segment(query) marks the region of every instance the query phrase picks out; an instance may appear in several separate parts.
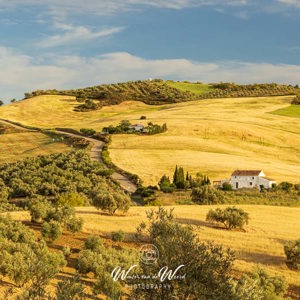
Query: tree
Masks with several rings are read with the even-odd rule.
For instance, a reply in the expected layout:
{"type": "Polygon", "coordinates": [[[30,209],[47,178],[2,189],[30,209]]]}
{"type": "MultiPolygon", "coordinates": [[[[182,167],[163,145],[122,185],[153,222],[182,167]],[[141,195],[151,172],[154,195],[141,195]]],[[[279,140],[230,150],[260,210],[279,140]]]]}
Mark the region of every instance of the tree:
{"type": "Polygon", "coordinates": [[[191,196],[192,197],[192,201],[198,204],[214,204],[223,203],[224,201],[224,196],[222,192],[217,190],[213,187],[208,185],[204,185],[204,186],[193,188],[191,196]]]}
{"type": "Polygon", "coordinates": [[[179,167],[179,169],[177,165],[176,166],[173,177],[173,183],[176,187],[178,189],[184,189],[185,187],[185,180],[184,171],[182,167],[179,167]]]}
{"type": "Polygon", "coordinates": [[[51,209],[52,207],[51,205],[45,198],[41,197],[37,197],[36,199],[32,200],[29,204],[29,210],[31,217],[31,221],[36,223],[40,222],[44,220],[51,209]]]}
{"type": "Polygon", "coordinates": [[[238,299],[244,299],[255,300],[259,299],[272,300],[281,300],[286,292],[288,286],[286,282],[282,277],[278,276],[270,276],[267,272],[260,268],[247,275],[243,275],[234,287],[237,300],[238,299]]]}
{"type": "Polygon", "coordinates": [[[228,229],[230,230],[235,228],[239,228],[242,229],[249,221],[249,217],[248,213],[241,209],[234,207],[228,207],[224,209],[216,208],[215,210],[211,210],[207,213],[206,220],[209,221],[221,223],[228,229]]]}
{"type": "MultiPolygon", "coordinates": [[[[136,289],[132,291],[132,299],[150,299],[154,300],[167,299],[217,299],[221,300],[234,299],[232,284],[233,279],[230,273],[233,265],[234,256],[232,252],[212,243],[201,242],[197,236],[190,227],[184,226],[176,222],[174,217],[173,210],[168,211],[161,207],[157,211],[152,210],[147,213],[148,224],[144,224],[138,228],[138,235],[148,242],[147,243],[155,245],[159,253],[159,258],[150,266],[142,263],[140,264],[141,274],[148,274],[150,269],[152,274],[157,274],[161,268],[168,266],[168,269],[175,270],[178,266],[183,265],[177,274],[179,276],[177,280],[167,280],[167,284],[171,287],[167,289],[160,288],[160,278],[151,280],[151,283],[159,287],[156,289],[136,289]]],[[[139,280],[139,284],[147,284],[147,281],[139,280]]]]}
{"type": "Polygon", "coordinates": [[[100,190],[93,194],[93,204],[97,209],[101,209],[108,212],[112,215],[118,210],[120,210],[124,212],[128,211],[130,204],[131,201],[129,196],[122,191],[108,190],[100,190]]]}
{"type": "Polygon", "coordinates": [[[0,105],[1,107],[4,103],[1,99],[0,101],[0,105]]]}
{"type": "Polygon", "coordinates": [[[286,261],[288,266],[294,269],[299,270],[300,270],[300,239],[299,239],[295,241],[289,241],[284,247],[284,251],[287,259],[286,261]]]}
{"type": "Polygon", "coordinates": [[[57,201],[57,205],[62,207],[63,206],[73,206],[71,207],[79,206],[83,206],[85,203],[87,197],[83,194],[78,193],[74,192],[70,192],[72,193],[67,193],[61,194],[59,195],[57,201]]]}
{"type": "Polygon", "coordinates": [[[169,177],[165,175],[163,175],[158,184],[162,192],[163,191],[165,193],[172,193],[174,190],[174,186],[175,185],[171,184],[169,177]]]}
{"type": "Polygon", "coordinates": [[[48,222],[45,222],[42,224],[41,231],[43,238],[48,238],[51,242],[57,239],[62,233],[62,229],[60,223],[56,221],[52,221],[48,222]]]}

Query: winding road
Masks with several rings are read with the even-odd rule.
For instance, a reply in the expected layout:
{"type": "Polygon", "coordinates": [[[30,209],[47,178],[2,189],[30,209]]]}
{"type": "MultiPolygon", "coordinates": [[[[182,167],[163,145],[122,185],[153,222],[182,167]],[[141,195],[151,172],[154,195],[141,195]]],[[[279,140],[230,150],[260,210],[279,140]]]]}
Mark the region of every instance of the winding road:
{"type": "MultiPolygon", "coordinates": [[[[54,133],[62,135],[74,137],[78,138],[82,138],[86,140],[93,145],[92,146],[90,153],[90,157],[92,161],[93,160],[98,161],[103,163],[101,156],[101,152],[103,148],[104,144],[104,142],[97,140],[93,138],[87,137],[73,133],[66,132],[61,130],[55,130],[54,133]]],[[[137,186],[130,181],[127,177],[117,172],[115,172],[110,176],[119,183],[122,189],[130,193],[134,193],[137,189],[137,186]]],[[[7,125],[12,126],[18,129],[23,130],[36,132],[39,130],[29,129],[26,128],[21,125],[17,125],[7,120],[0,119],[0,122],[7,125]]]]}

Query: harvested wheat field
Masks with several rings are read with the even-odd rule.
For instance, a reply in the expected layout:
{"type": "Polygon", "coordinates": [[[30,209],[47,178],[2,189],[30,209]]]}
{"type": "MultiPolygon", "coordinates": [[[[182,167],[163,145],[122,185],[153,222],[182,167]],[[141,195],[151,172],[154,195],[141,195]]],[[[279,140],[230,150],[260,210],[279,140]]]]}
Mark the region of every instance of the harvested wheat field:
{"type": "Polygon", "coordinates": [[[0,147],[1,151],[0,160],[0,164],[17,161],[23,159],[27,157],[32,157],[40,155],[47,155],[53,153],[59,153],[67,151],[69,147],[63,143],[54,141],[49,137],[41,133],[35,132],[24,132],[18,133],[4,134],[0,135],[0,147]]]}
{"type": "MultiPolygon", "coordinates": [[[[248,212],[250,217],[249,225],[245,226],[245,232],[241,231],[230,231],[215,227],[205,221],[206,215],[209,210],[218,207],[225,207],[221,205],[203,206],[190,205],[188,206],[175,206],[174,214],[180,223],[192,225],[198,234],[201,240],[213,241],[234,250],[236,255],[235,270],[245,272],[249,271],[258,266],[261,266],[273,274],[279,274],[284,276],[289,284],[293,285],[300,289],[300,278],[298,272],[290,270],[286,267],[283,247],[288,240],[294,240],[299,238],[300,226],[299,222],[300,214],[300,208],[248,205],[236,205],[248,212]]],[[[133,239],[133,235],[137,226],[142,221],[146,221],[146,211],[151,209],[151,207],[131,207],[126,215],[120,215],[110,216],[102,213],[92,207],[77,207],[77,215],[84,219],[84,225],[83,232],[90,234],[99,234],[104,237],[110,237],[111,232],[121,230],[126,233],[125,241],[129,241],[133,239]]],[[[11,214],[14,219],[25,221],[30,219],[28,212],[13,212],[11,214]]]]}
{"type": "Polygon", "coordinates": [[[299,118],[270,113],[282,108],[288,107],[292,97],[234,98],[203,100],[160,106],[150,106],[140,102],[129,101],[118,105],[104,107],[100,110],[89,112],[74,112],[73,108],[78,104],[73,97],[59,96],[40,96],[0,108],[0,117],[29,125],[47,128],[61,127],[82,128],[93,128],[99,131],[105,126],[118,124],[122,120],[128,120],[134,123],[143,123],[152,122],[158,124],[167,123],[168,131],[162,134],[150,136],[130,135],[114,135],[110,147],[110,154],[113,162],[123,169],[139,175],[143,180],[145,184],[156,184],[163,173],[171,176],[176,164],[183,166],[185,170],[193,174],[198,172],[207,173],[212,179],[227,178],[234,169],[263,169],[266,174],[278,181],[288,181],[295,182],[300,181],[300,125],[299,118]],[[139,121],[141,115],[147,116],[146,120],[139,121]]]}

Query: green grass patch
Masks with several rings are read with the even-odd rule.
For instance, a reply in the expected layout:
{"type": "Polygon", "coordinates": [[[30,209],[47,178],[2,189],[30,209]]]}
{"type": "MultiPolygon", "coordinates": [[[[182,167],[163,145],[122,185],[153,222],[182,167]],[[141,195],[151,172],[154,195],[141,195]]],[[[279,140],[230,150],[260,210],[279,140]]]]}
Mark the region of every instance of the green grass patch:
{"type": "Polygon", "coordinates": [[[272,114],[285,116],[292,117],[300,118],[300,105],[290,105],[290,106],[276,110],[272,112],[269,112],[272,114]]]}
{"type": "Polygon", "coordinates": [[[214,90],[214,88],[207,84],[199,83],[184,82],[166,81],[165,83],[170,86],[178,89],[185,92],[188,91],[193,93],[199,95],[210,92],[210,91],[214,90]]]}

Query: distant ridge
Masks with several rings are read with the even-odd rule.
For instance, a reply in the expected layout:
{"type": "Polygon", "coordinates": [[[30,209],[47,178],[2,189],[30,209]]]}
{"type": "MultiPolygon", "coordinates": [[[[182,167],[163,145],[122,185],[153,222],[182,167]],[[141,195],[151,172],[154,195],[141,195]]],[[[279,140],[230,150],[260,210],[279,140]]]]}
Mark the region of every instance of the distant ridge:
{"type": "Polygon", "coordinates": [[[25,99],[41,95],[62,95],[75,96],[79,102],[85,103],[78,106],[76,110],[83,111],[94,110],[106,105],[111,105],[118,104],[124,101],[132,100],[139,101],[152,105],[157,105],[182,102],[201,99],[218,98],[245,97],[254,97],[275,96],[294,95],[299,94],[300,90],[298,86],[286,85],[273,83],[269,84],[258,84],[240,85],[233,83],[218,83],[204,84],[199,82],[193,83],[186,81],[181,82],[177,81],[164,81],[160,79],[152,79],[154,80],[135,81],[131,81],[123,83],[107,84],[83,88],[66,90],[37,90],[30,93],[25,93],[25,99]]]}

